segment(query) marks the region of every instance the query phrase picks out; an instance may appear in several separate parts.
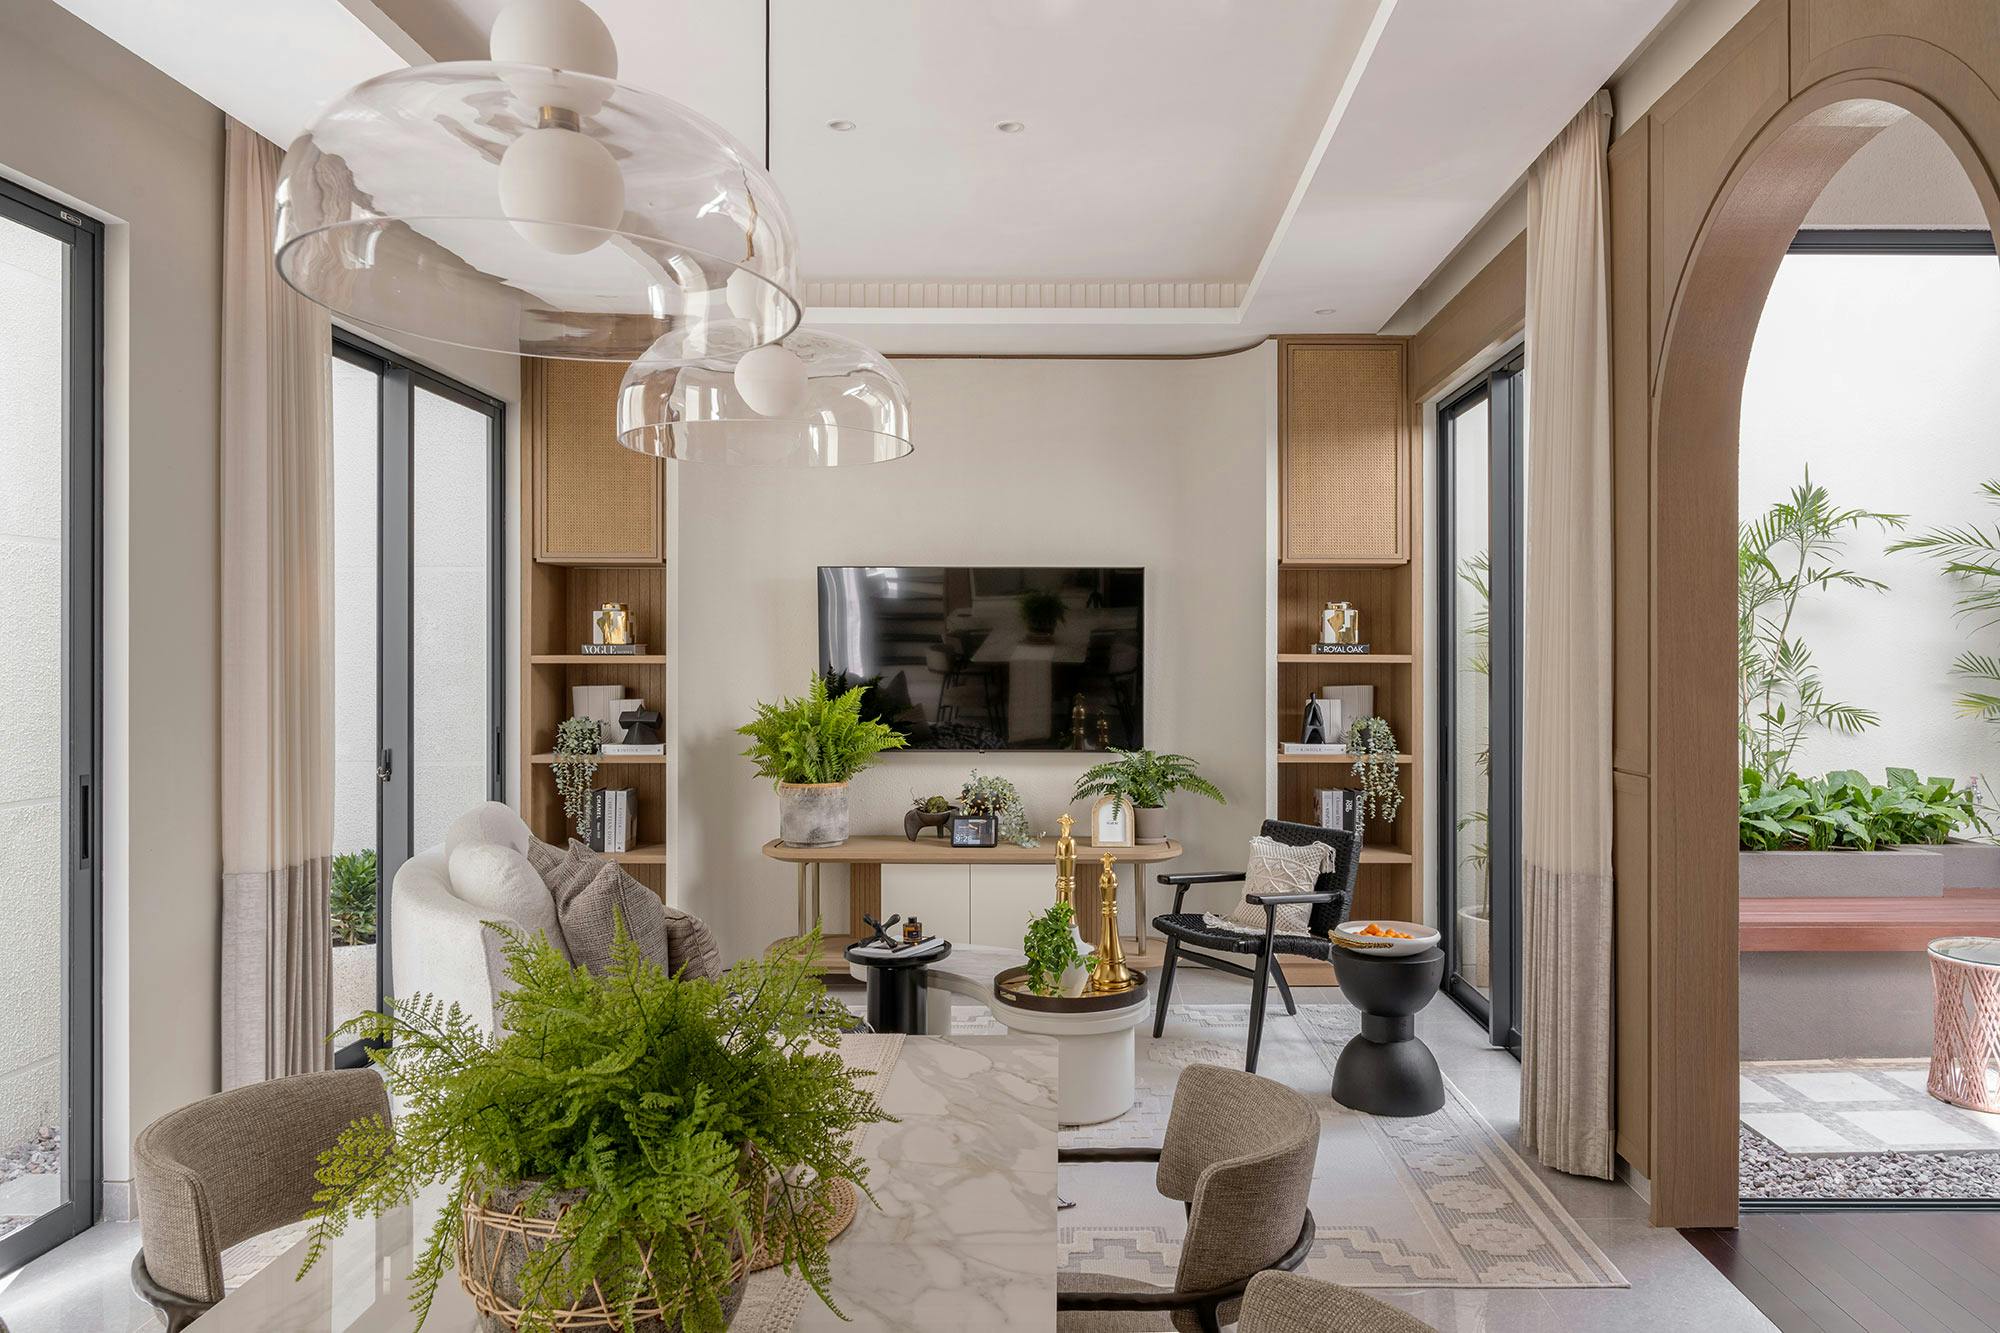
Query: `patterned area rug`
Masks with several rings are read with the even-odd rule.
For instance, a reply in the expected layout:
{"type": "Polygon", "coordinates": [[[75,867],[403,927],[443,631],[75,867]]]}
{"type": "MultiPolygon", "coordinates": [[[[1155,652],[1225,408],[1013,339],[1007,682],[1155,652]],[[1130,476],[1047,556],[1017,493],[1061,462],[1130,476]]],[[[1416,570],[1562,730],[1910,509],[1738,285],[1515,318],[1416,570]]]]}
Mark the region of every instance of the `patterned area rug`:
{"type": "MultiPolygon", "coordinates": [[[[1295,1088],[1321,1108],[1323,1130],[1311,1200],[1319,1237],[1301,1272],[1358,1287],[1626,1287],[1623,1275],[1469,1101],[1446,1080],[1446,1104],[1433,1115],[1407,1119],[1380,1118],[1344,1109],[1330,1098],[1331,1072],[1342,1045],[1358,1032],[1358,1014],[1346,1004],[1301,1005],[1297,1019],[1268,1015],[1258,1072],[1295,1088]]],[[[1058,1259],[1066,1270],[1106,1272],[1171,1286],[1186,1223],[1180,1205],[1158,1197],[1145,1166],[1093,1165],[1063,1168],[1063,1194],[1078,1205],[1062,1214],[1058,1259]]],[[[1240,1068],[1247,1037],[1247,1004],[1173,1006],[1162,1040],[1141,1029],[1138,1042],[1138,1099],[1132,1111],[1112,1122],[1063,1131],[1064,1147],[1147,1146],[1161,1142],[1180,1069],[1196,1062],[1240,1068]]],[[[954,1011],[954,1032],[979,1033],[1001,1029],[985,1010],[961,1006],[954,1011]]]]}
{"type": "Polygon", "coordinates": [[[1741,1133],[1740,1180],[1743,1197],[1755,1199],[2000,1199],[2000,1116],[1970,1111],[1928,1096],[1928,1060],[1851,1059],[1744,1063],[1740,1069],[1741,1133]]]}

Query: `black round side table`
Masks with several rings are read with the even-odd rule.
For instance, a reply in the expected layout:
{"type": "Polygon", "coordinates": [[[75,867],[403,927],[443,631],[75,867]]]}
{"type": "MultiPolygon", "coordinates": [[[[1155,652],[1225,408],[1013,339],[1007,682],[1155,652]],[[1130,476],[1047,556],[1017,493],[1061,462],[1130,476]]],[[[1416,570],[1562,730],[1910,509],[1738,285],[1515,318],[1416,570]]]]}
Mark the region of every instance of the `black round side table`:
{"type": "Polygon", "coordinates": [[[875,1032],[920,1035],[925,1032],[925,987],[922,973],[926,965],[945,959],[951,952],[951,942],[944,942],[942,947],[911,955],[874,956],[858,953],[858,945],[848,945],[842,953],[848,962],[866,968],[866,1014],[868,1022],[875,1032]]]}
{"type": "Polygon", "coordinates": [[[1343,1106],[1377,1115],[1405,1117],[1425,1115],[1440,1109],[1444,1102],[1442,1075],[1434,1055],[1415,1034],[1414,1016],[1440,991],[1445,961],[1441,948],[1398,958],[1372,956],[1369,952],[1336,946],[1332,960],[1343,995],[1361,1012],[1361,1032],[1341,1050],[1332,1082],[1332,1097],[1343,1106]]]}

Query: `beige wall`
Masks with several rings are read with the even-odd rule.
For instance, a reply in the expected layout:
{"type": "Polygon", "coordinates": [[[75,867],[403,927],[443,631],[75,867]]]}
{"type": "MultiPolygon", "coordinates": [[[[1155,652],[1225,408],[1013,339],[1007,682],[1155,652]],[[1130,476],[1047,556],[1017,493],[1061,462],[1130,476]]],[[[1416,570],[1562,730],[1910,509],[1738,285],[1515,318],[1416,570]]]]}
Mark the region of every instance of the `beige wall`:
{"type": "MultiPolygon", "coordinates": [[[[1192,753],[1232,799],[1226,808],[1193,799],[1175,805],[1176,833],[1189,845],[1183,868],[1237,867],[1263,813],[1266,779],[1270,477],[1267,413],[1276,378],[1272,344],[1230,357],[1204,360],[904,360],[918,442],[914,456],[888,465],[826,472],[766,472],[685,466],[674,471],[678,598],[671,715],[678,721],[677,901],[714,924],[732,955],[761,948],[793,928],[793,875],[757,852],[776,831],[776,796],[756,777],[734,732],[759,700],[802,691],[816,665],[815,568],[822,564],[1144,565],[1147,570],[1147,744],[1192,753]]],[[[1033,828],[1052,827],[1082,762],[1068,755],[893,755],[853,785],[855,831],[897,831],[911,791],[954,793],[970,767],[1009,777],[1022,789],[1033,828]]],[[[825,912],[835,930],[844,919],[843,893],[830,894],[825,912]]]]}
{"type": "Polygon", "coordinates": [[[106,301],[104,835],[104,1173],[113,1184],[127,1178],[131,1131],[159,1113],[215,1089],[218,1073],[216,1022],[219,928],[217,490],[221,117],[213,108],[50,2],[5,0],[0,5],[0,169],[108,222],[106,301]]]}

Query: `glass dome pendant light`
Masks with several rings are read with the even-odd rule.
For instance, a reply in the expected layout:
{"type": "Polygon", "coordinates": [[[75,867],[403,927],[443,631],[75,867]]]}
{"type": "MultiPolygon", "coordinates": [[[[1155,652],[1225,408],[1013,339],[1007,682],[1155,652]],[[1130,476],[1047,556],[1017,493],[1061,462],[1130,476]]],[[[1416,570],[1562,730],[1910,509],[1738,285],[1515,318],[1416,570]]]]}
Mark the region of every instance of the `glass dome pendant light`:
{"type": "MultiPolygon", "coordinates": [[[[889,461],[911,454],[908,390],[889,360],[854,339],[800,328],[774,343],[737,355],[685,361],[671,345],[632,363],[620,386],[617,423],[619,443],[637,452],[687,461],[770,467],[830,467],[889,461]]],[[[766,109],[765,166],[770,163],[770,31],[767,5],[765,37],[766,109]]]]}
{"type": "Polygon", "coordinates": [[[493,23],[489,61],[418,65],[357,84],[314,119],[287,152],[276,192],[276,265],[285,282],[342,318],[392,332],[507,354],[590,360],[702,361],[740,357],[789,333],[800,319],[794,233],[784,200],[764,168],[725,130],[673,101],[617,82],[617,52],[610,32],[583,0],[514,0],[493,23]]]}

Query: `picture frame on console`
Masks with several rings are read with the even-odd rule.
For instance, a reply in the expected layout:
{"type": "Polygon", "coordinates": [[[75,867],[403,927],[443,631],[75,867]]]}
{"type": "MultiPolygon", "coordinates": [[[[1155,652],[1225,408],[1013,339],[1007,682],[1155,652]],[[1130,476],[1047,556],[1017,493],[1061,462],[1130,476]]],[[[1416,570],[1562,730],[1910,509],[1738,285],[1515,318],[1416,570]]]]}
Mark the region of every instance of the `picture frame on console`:
{"type": "Polygon", "coordinates": [[[952,814],[948,824],[949,838],[952,847],[991,848],[998,845],[998,819],[991,815],[952,814]]]}
{"type": "Polygon", "coordinates": [[[1093,802],[1090,814],[1091,843],[1092,847],[1130,847],[1135,845],[1134,811],[1129,802],[1117,795],[1105,795],[1093,802]]]}

